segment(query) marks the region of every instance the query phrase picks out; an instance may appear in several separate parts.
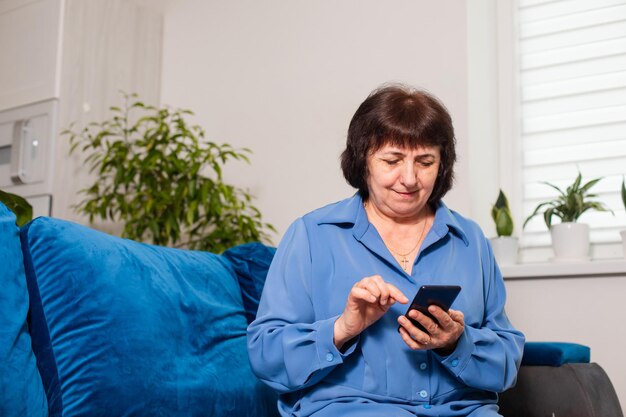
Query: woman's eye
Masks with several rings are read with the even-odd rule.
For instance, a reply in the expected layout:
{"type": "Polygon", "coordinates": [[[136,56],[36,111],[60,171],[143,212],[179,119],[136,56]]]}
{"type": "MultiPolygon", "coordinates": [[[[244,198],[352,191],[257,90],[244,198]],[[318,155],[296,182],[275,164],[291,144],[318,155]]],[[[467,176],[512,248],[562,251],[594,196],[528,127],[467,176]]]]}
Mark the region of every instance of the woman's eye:
{"type": "Polygon", "coordinates": [[[391,166],[395,165],[400,161],[398,160],[384,160],[385,163],[391,166]]]}
{"type": "Polygon", "coordinates": [[[428,167],[432,166],[433,164],[433,162],[420,162],[419,164],[423,167],[427,168],[428,167]]]}

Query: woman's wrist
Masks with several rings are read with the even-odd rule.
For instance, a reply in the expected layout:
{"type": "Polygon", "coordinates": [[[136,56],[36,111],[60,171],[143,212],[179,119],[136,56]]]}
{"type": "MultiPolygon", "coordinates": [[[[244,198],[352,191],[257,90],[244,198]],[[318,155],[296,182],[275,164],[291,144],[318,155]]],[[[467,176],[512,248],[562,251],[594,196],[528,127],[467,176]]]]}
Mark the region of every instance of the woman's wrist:
{"type": "Polygon", "coordinates": [[[436,353],[440,356],[444,356],[442,357],[448,356],[454,352],[455,351],[458,344],[458,338],[455,342],[450,344],[446,346],[443,346],[439,348],[433,349],[435,353],[436,353]]]}
{"type": "Polygon", "coordinates": [[[347,342],[348,342],[355,337],[348,334],[345,330],[343,324],[342,315],[334,322],[333,341],[334,345],[336,346],[338,350],[341,350],[347,342]]]}

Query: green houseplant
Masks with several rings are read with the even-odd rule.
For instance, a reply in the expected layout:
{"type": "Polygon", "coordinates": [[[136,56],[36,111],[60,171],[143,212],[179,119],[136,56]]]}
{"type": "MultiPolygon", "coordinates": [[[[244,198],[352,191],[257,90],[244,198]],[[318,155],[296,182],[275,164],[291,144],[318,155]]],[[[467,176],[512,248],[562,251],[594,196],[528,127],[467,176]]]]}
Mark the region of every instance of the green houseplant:
{"type": "Polygon", "coordinates": [[[206,132],[199,126],[189,124],[186,118],[194,113],[188,110],[155,107],[143,103],[134,95],[123,94],[124,102],[123,107],[110,107],[111,117],[101,122],[93,122],[77,132],[71,127],[62,133],[69,136],[71,153],[80,151],[86,155],[85,164],[98,175],[93,185],[80,191],[87,197],[74,207],[78,212],[88,215],[90,223],[96,218],[123,223],[123,237],[165,245],[210,251],[218,253],[234,245],[252,241],[268,241],[268,232],[275,230],[270,224],[264,223],[260,212],[252,203],[252,196],[244,190],[223,182],[222,166],[231,159],[249,162],[250,149],[236,149],[229,145],[204,140],[206,132]]]}
{"type": "Polygon", "coordinates": [[[553,217],[559,217],[563,223],[568,222],[577,222],[579,217],[585,212],[589,210],[604,211],[611,211],[605,207],[603,203],[589,200],[598,196],[588,191],[603,178],[596,178],[582,185],[582,174],[579,172],[574,182],[564,190],[548,182],[543,183],[555,189],[559,194],[555,199],[545,202],[540,203],[533,212],[524,222],[524,227],[535,216],[542,213],[546,226],[550,229],[552,225],[552,221],[553,217]]]}
{"type": "Polygon", "coordinates": [[[506,195],[500,189],[498,197],[491,210],[491,215],[496,227],[496,230],[498,237],[508,237],[512,235],[514,228],[514,224],[506,195]]]}
{"type": "Polygon", "coordinates": [[[573,183],[564,190],[548,182],[542,182],[558,191],[558,196],[549,201],[540,203],[525,221],[524,226],[536,215],[542,214],[545,223],[551,233],[553,247],[556,260],[583,260],[588,258],[589,250],[589,228],[587,224],[578,223],[579,216],[590,210],[603,211],[610,211],[604,204],[598,201],[591,201],[598,195],[590,193],[590,189],[603,178],[597,178],[582,184],[582,175],[579,171],[577,176],[573,183]],[[552,224],[553,216],[562,219],[560,224],[552,224]]]}
{"type": "Polygon", "coordinates": [[[512,236],[514,228],[514,224],[507,197],[501,189],[496,200],[491,209],[491,216],[495,224],[497,237],[490,240],[493,251],[497,261],[501,264],[513,264],[517,262],[518,246],[518,239],[512,236]]]}
{"type": "Polygon", "coordinates": [[[16,216],[16,221],[17,225],[21,227],[26,223],[32,220],[33,214],[33,210],[31,205],[22,197],[18,195],[10,193],[0,190],[0,201],[8,207],[16,216]]]}

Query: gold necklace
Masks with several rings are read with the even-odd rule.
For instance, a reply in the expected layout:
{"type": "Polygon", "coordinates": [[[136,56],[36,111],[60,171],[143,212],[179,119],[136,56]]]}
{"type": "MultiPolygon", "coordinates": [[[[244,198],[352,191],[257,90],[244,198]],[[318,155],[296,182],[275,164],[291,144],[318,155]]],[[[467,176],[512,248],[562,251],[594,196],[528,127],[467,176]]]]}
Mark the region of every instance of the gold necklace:
{"type": "Polygon", "coordinates": [[[417,248],[422,240],[423,235],[424,235],[427,218],[423,222],[422,230],[418,239],[414,247],[409,251],[403,254],[396,251],[389,245],[385,243],[388,249],[395,255],[401,258],[399,261],[403,270],[406,272],[408,271],[409,260],[408,256],[417,248]]]}
{"type": "MultiPolygon", "coordinates": [[[[406,272],[408,271],[409,260],[408,257],[419,245],[421,241],[425,231],[425,227],[428,219],[426,217],[423,222],[422,230],[418,239],[414,247],[409,251],[403,254],[396,251],[388,244],[383,240],[383,242],[392,254],[396,256],[402,258],[398,261],[401,265],[402,269],[406,272]]],[[[367,202],[364,202],[363,205],[364,209],[367,209],[367,202]]]]}

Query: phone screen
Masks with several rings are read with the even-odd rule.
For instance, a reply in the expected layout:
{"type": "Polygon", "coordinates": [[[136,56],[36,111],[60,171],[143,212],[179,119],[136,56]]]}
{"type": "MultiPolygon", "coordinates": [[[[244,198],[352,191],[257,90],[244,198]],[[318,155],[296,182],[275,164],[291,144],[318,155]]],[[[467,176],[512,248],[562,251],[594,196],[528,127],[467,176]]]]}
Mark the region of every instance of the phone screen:
{"type": "Polygon", "coordinates": [[[435,305],[447,311],[458,295],[461,289],[461,287],[457,285],[424,285],[421,286],[406,312],[405,315],[414,325],[424,332],[428,333],[426,329],[418,322],[408,316],[410,310],[415,309],[426,315],[436,322],[435,317],[431,315],[427,308],[431,305],[435,305]]]}

